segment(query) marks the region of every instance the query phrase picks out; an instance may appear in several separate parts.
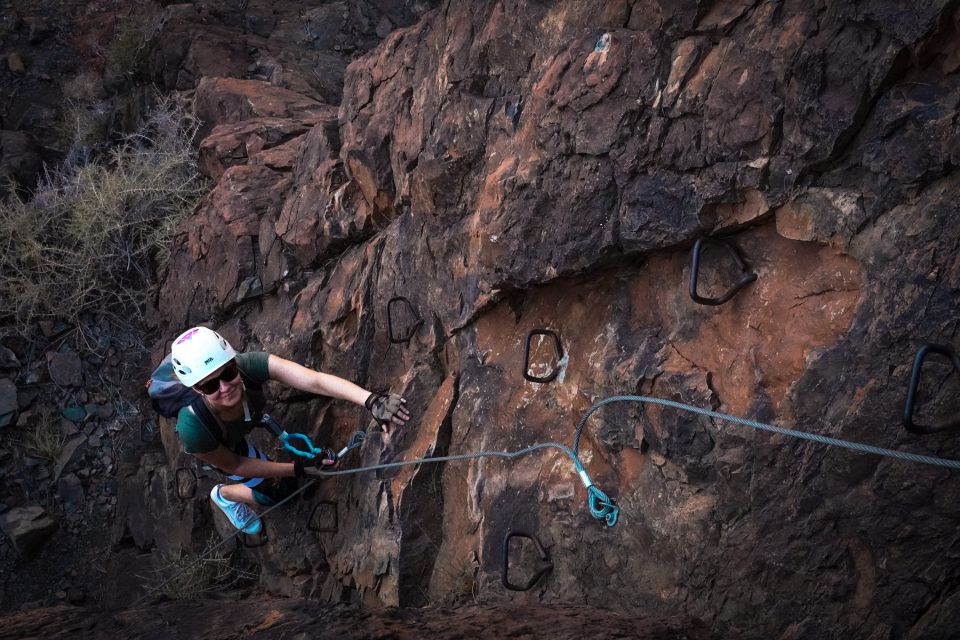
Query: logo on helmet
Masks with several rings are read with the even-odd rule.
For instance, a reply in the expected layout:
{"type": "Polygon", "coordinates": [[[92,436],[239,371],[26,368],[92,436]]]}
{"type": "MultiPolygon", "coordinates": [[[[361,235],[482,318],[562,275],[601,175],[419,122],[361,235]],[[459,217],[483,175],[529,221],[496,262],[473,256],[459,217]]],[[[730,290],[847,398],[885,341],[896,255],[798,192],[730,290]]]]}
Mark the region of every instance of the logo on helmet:
{"type": "Polygon", "coordinates": [[[205,359],[204,362],[205,365],[208,364],[214,360],[214,358],[213,357],[209,357],[205,359]]]}
{"type": "Polygon", "coordinates": [[[190,339],[193,335],[199,331],[199,328],[195,328],[182,335],[176,344],[181,344],[185,342],[190,339]]]}

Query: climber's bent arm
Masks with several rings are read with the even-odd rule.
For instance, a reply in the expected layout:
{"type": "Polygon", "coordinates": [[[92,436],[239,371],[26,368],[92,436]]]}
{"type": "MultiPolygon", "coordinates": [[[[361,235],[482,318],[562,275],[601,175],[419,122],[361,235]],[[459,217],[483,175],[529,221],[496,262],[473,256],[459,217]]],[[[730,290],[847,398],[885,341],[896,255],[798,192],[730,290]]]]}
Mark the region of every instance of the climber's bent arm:
{"type": "Polygon", "coordinates": [[[222,445],[210,452],[192,454],[197,458],[204,462],[213,466],[228,474],[251,478],[290,477],[295,476],[293,463],[281,463],[240,456],[222,445]]]}
{"type": "Polygon", "coordinates": [[[315,371],[294,362],[270,354],[268,358],[268,370],[270,379],[277,381],[302,391],[349,401],[362,407],[369,396],[370,392],[351,382],[333,375],[315,371]]]}

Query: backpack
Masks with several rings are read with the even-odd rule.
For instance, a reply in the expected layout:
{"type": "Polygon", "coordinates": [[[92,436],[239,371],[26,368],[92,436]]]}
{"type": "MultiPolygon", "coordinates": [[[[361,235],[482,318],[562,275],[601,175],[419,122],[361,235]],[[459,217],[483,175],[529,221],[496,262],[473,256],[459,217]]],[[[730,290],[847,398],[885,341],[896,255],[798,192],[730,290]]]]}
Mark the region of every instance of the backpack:
{"type": "Polygon", "coordinates": [[[181,408],[189,405],[200,396],[195,390],[182,384],[176,376],[172,365],[172,357],[169,353],[154,371],[146,385],[147,393],[151,400],[154,410],[163,417],[176,418],[181,408]]]}
{"type": "MultiPolygon", "coordinates": [[[[200,394],[193,389],[182,384],[176,376],[172,362],[172,357],[169,353],[154,371],[145,386],[153,407],[158,414],[164,417],[176,419],[181,409],[189,406],[206,429],[220,444],[227,446],[226,438],[220,421],[211,411],[200,394]]],[[[245,385],[259,389],[261,385],[254,383],[241,370],[240,375],[245,385]]]]}

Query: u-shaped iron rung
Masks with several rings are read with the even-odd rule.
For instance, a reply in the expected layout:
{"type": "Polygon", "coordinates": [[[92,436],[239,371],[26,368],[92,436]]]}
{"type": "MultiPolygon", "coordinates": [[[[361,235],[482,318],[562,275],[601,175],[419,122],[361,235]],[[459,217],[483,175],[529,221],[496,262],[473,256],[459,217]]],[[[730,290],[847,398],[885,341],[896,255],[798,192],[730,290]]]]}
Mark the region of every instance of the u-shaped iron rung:
{"type": "Polygon", "coordinates": [[[312,531],[317,532],[327,532],[334,533],[338,531],[338,507],[336,501],[322,500],[317,502],[307,522],[307,528],[312,531]],[[332,526],[323,527],[319,526],[319,522],[318,511],[323,507],[329,507],[332,506],[333,522],[332,526]]]}
{"type": "Polygon", "coordinates": [[[702,238],[697,240],[693,248],[691,263],[691,272],[689,288],[690,297],[699,304],[713,306],[721,305],[730,300],[744,287],[757,279],[757,274],[749,271],[749,266],[740,255],[734,245],[725,240],[717,238],[702,238]],[[734,260],[743,274],[739,281],[730,289],[718,298],[710,298],[702,296],[697,293],[701,252],[706,244],[710,244],[723,247],[734,260]]]}
{"type": "Polygon", "coordinates": [[[537,537],[531,535],[520,531],[508,531],[505,536],[503,542],[503,552],[502,583],[505,588],[512,591],[526,591],[530,589],[543,577],[553,570],[553,565],[545,549],[537,537]],[[530,539],[534,544],[542,560],[545,564],[530,578],[526,584],[521,586],[511,583],[509,579],[509,566],[510,540],[515,537],[520,537],[530,539]]]}
{"type": "Polygon", "coordinates": [[[193,468],[187,467],[179,467],[175,473],[175,482],[177,497],[181,500],[188,500],[193,498],[196,494],[196,490],[199,483],[199,478],[197,473],[193,468]],[[184,477],[193,479],[192,485],[187,485],[191,487],[189,493],[185,493],[182,489],[183,483],[180,479],[184,477]]]}
{"type": "Polygon", "coordinates": [[[388,337],[391,343],[398,344],[410,342],[409,341],[424,322],[412,304],[406,297],[401,296],[397,296],[390,299],[387,304],[388,337]],[[406,304],[415,322],[402,337],[395,334],[393,320],[393,310],[394,304],[402,303],[406,304]]]}
{"type": "Polygon", "coordinates": [[[559,337],[553,330],[539,329],[535,329],[529,333],[526,339],[523,375],[526,380],[538,383],[548,383],[554,380],[558,375],[560,371],[560,362],[564,356],[563,348],[559,337]],[[557,363],[552,372],[546,376],[540,377],[529,374],[530,362],[530,354],[533,337],[538,335],[548,336],[552,338],[555,346],[557,363]]]}
{"type": "Polygon", "coordinates": [[[256,534],[248,534],[241,531],[239,536],[243,547],[252,549],[261,547],[269,542],[266,525],[265,521],[261,517],[261,531],[256,534]],[[251,539],[256,542],[251,543],[251,539]]]}
{"type": "Polygon", "coordinates": [[[915,357],[904,408],[903,425],[910,432],[920,434],[930,434],[949,431],[960,430],[960,417],[951,422],[934,425],[919,425],[914,422],[913,417],[918,397],[922,368],[925,358],[931,353],[939,354],[948,358],[951,362],[955,373],[960,377],[960,356],[950,347],[942,345],[926,344],[918,350],[915,357]]]}

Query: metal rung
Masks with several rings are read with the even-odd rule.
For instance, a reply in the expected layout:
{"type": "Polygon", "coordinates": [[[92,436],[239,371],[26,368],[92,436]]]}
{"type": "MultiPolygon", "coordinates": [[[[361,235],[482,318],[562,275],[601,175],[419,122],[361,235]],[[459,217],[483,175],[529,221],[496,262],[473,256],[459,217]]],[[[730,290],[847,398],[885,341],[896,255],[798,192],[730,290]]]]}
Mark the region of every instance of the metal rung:
{"type": "Polygon", "coordinates": [[[503,554],[502,583],[505,588],[512,591],[526,591],[530,589],[543,577],[553,570],[553,564],[550,560],[549,556],[538,538],[529,534],[518,531],[508,531],[503,540],[503,554]],[[522,586],[511,583],[508,576],[509,572],[509,566],[510,540],[515,537],[518,537],[530,539],[534,544],[542,560],[545,564],[530,578],[526,584],[522,586]]]}
{"type": "Polygon", "coordinates": [[[954,373],[960,376],[960,357],[951,347],[943,345],[926,344],[919,349],[916,354],[909,384],[904,408],[903,423],[905,428],[912,433],[923,434],[930,434],[949,431],[960,430],[960,418],[953,421],[936,425],[919,425],[914,422],[913,417],[919,394],[922,366],[928,354],[933,353],[942,355],[949,359],[953,367],[954,373]]]}
{"type": "Polygon", "coordinates": [[[308,520],[307,525],[309,530],[317,532],[329,532],[334,533],[338,531],[338,507],[335,501],[324,500],[318,502],[315,506],[308,520]],[[321,527],[320,523],[327,519],[329,522],[329,516],[323,518],[324,513],[319,513],[322,507],[325,507],[324,511],[328,513],[332,513],[332,526],[321,527]]]}
{"type": "Polygon", "coordinates": [[[558,375],[560,371],[560,362],[564,355],[563,348],[559,337],[554,331],[543,329],[535,329],[530,332],[526,339],[523,374],[524,378],[532,382],[541,383],[548,383],[554,380],[558,375]],[[541,377],[535,376],[529,373],[530,363],[530,354],[533,337],[539,335],[547,336],[553,338],[556,354],[556,363],[553,370],[547,376],[541,377]]]}
{"type": "Polygon", "coordinates": [[[406,297],[398,296],[388,300],[387,307],[388,337],[391,343],[397,344],[409,342],[424,321],[419,315],[410,301],[406,297]],[[394,327],[393,306],[399,303],[404,303],[415,321],[413,325],[400,337],[395,334],[394,327]]]}
{"type": "Polygon", "coordinates": [[[750,283],[757,280],[757,274],[752,272],[735,247],[730,242],[717,238],[700,238],[695,244],[692,251],[691,272],[689,288],[690,297],[699,304],[713,306],[721,305],[733,298],[740,290],[750,283]],[[699,295],[697,291],[699,274],[700,258],[702,250],[708,244],[723,247],[734,260],[743,274],[739,281],[730,289],[718,298],[709,298],[699,295]]]}

